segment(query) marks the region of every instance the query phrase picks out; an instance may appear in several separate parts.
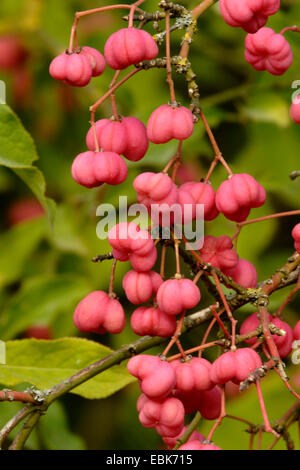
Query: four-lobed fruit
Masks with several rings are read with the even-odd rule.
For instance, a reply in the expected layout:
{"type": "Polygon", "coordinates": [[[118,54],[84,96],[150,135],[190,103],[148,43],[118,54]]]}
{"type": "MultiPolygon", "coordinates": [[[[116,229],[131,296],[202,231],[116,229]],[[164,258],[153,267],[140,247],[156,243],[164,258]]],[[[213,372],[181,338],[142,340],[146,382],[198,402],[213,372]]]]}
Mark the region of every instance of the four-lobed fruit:
{"type": "Polygon", "coordinates": [[[188,108],[181,106],[173,106],[164,104],[157,108],[151,115],[148,122],[147,129],[148,137],[150,141],[156,144],[163,144],[175,139],[181,141],[188,139],[193,134],[194,128],[194,118],[192,113],[188,108]]]}
{"type": "Polygon", "coordinates": [[[149,301],[153,294],[156,294],[160,286],[163,282],[163,280],[159,274],[154,271],[144,272],[139,272],[132,270],[127,273],[123,279],[123,287],[125,291],[127,297],[130,302],[136,305],[138,305],[149,301]]]}
{"type": "Polygon", "coordinates": [[[130,321],[131,327],[134,333],[140,336],[156,336],[169,338],[173,335],[176,329],[176,318],[173,316],[167,314],[158,308],[154,307],[140,307],[133,312],[130,321]]]}
{"type": "MultiPolygon", "coordinates": [[[[186,193],[190,194],[192,197],[193,204],[198,205],[204,205],[204,220],[209,221],[213,220],[217,217],[219,213],[216,207],[215,202],[215,192],[211,185],[207,183],[197,182],[188,182],[180,186],[179,190],[179,194],[186,193]]],[[[194,210],[193,219],[198,217],[197,216],[196,210],[194,210]]]]}
{"type": "Polygon", "coordinates": [[[292,103],[290,109],[290,114],[291,118],[296,124],[300,124],[300,100],[298,95],[297,101],[292,103]]]}
{"type": "Polygon", "coordinates": [[[79,184],[87,188],[93,188],[98,187],[105,183],[112,185],[118,185],[125,181],[128,174],[128,170],[125,162],[119,154],[112,152],[98,152],[88,151],[78,155],[73,162],[71,171],[73,179],[79,184]]]}
{"type": "Polygon", "coordinates": [[[230,351],[223,354],[213,362],[211,372],[211,380],[216,384],[221,385],[231,381],[237,384],[245,380],[249,375],[252,372],[257,368],[261,367],[262,363],[258,354],[253,350],[249,348],[244,348],[234,351],[230,351]]]}
{"type": "Polygon", "coordinates": [[[237,265],[235,267],[228,269],[223,269],[224,274],[232,278],[233,282],[234,281],[243,287],[248,288],[254,288],[257,284],[258,275],[255,267],[252,263],[245,259],[239,258],[237,265]]]}
{"type": "Polygon", "coordinates": [[[118,334],[122,332],[126,324],[125,314],[122,306],[119,301],[109,296],[106,292],[100,291],[94,291],[82,300],[78,305],[75,310],[73,318],[75,326],[82,332],[89,333],[103,334],[105,333],[118,334]]]}
{"type": "Polygon", "coordinates": [[[181,432],[184,426],[184,408],[180,400],[173,397],[168,397],[161,401],[150,399],[146,395],[141,395],[138,400],[137,407],[139,414],[139,418],[142,425],[147,428],[155,428],[159,435],[166,437],[175,437],[181,432]]]}
{"type": "Polygon", "coordinates": [[[225,217],[232,221],[238,222],[242,222],[246,220],[252,208],[257,208],[262,206],[266,200],[266,192],[262,185],[255,180],[251,175],[245,173],[241,174],[234,174],[221,184],[216,193],[216,206],[219,211],[224,214],[225,217]]]}
{"type": "Polygon", "coordinates": [[[282,34],[276,34],[274,30],[268,27],[263,27],[254,34],[248,34],[245,41],[245,58],[248,63],[252,65],[255,70],[262,71],[267,71],[272,74],[278,76],[284,74],[291,65],[293,61],[293,54],[289,44],[282,34]]]}
{"type": "Polygon", "coordinates": [[[100,52],[90,47],[84,47],[76,51],[70,52],[66,51],[58,56],[51,62],[49,70],[51,76],[55,79],[72,86],[84,87],[90,83],[92,77],[99,76],[104,72],[106,64],[104,58],[100,52]]]}
{"type": "Polygon", "coordinates": [[[122,70],[128,67],[128,66],[137,64],[142,61],[155,59],[159,52],[158,47],[152,36],[143,30],[132,27],[128,28],[123,28],[112,34],[108,39],[105,45],[104,54],[106,61],[110,68],[117,70],[122,70]]]}
{"type": "Polygon", "coordinates": [[[109,232],[108,236],[108,240],[113,249],[113,254],[114,258],[120,261],[130,261],[131,264],[134,270],[138,272],[149,272],[153,267],[157,258],[157,251],[152,238],[147,230],[141,230],[139,226],[132,222],[128,223],[124,222],[114,226],[109,232]]]}
{"type": "Polygon", "coordinates": [[[176,376],[176,389],[185,392],[199,391],[203,391],[208,390],[214,387],[214,385],[210,379],[211,363],[205,359],[201,358],[194,357],[190,361],[184,362],[177,360],[171,362],[171,366],[174,368],[176,376]]]}
{"type": "Polygon", "coordinates": [[[190,414],[196,411],[199,411],[203,418],[207,420],[213,420],[217,419],[220,415],[221,411],[221,407],[222,393],[220,387],[217,385],[210,390],[202,391],[198,391],[194,390],[191,392],[185,392],[181,390],[174,390],[174,396],[179,399],[183,403],[186,414],[190,414]]]}
{"type": "Polygon", "coordinates": [[[280,0],[220,0],[220,9],[223,17],[227,24],[234,27],[241,27],[249,33],[254,33],[266,24],[269,16],[274,15],[280,9],[280,0]]]}
{"type": "MultiPolygon", "coordinates": [[[[120,121],[111,119],[101,119],[95,123],[95,128],[98,144],[101,149],[122,155],[129,160],[135,162],[141,160],[145,155],[148,149],[149,143],[145,125],[138,119],[134,117],[122,117],[120,121]]],[[[91,127],[87,135],[86,141],[88,149],[95,151],[96,147],[94,129],[91,127]]]]}
{"type": "Polygon", "coordinates": [[[295,326],[293,331],[293,335],[295,340],[300,340],[300,319],[295,326]]]}
{"type": "Polygon", "coordinates": [[[160,400],[168,396],[174,387],[176,382],[176,378],[175,371],[169,363],[160,359],[159,357],[147,355],[140,355],[130,359],[127,365],[128,372],[139,380],[140,387],[143,394],[150,398],[160,400]]]}
{"type": "MultiPolygon", "coordinates": [[[[293,332],[290,326],[285,322],[278,318],[269,315],[269,322],[273,323],[277,328],[282,330],[286,332],[285,336],[272,335],[275,344],[278,350],[279,355],[283,358],[289,355],[292,349],[293,337],[293,332]]],[[[243,335],[255,330],[261,323],[256,312],[247,318],[246,319],[241,326],[240,330],[240,334],[243,335]]],[[[252,346],[257,340],[256,338],[252,338],[244,341],[252,346]]]]}
{"type": "Polygon", "coordinates": [[[201,294],[199,288],[192,281],[188,279],[183,278],[181,279],[170,279],[164,282],[160,287],[157,293],[157,301],[159,308],[167,314],[172,315],[177,315],[188,309],[191,309],[197,306],[201,299],[201,294]]]}
{"type": "Polygon", "coordinates": [[[295,225],[292,231],[292,236],[294,240],[294,247],[298,254],[299,253],[300,255],[300,223],[296,225],[295,225]]]}
{"type": "MultiPolygon", "coordinates": [[[[173,437],[163,437],[164,442],[167,446],[168,450],[172,450],[175,446],[177,442],[183,435],[187,430],[187,427],[184,427],[180,433],[177,436],[173,437]]],[[[193,432],[189,438],[188,438],[187,442],[194,441],[203,442],[206,438],[202,434],[196,431],[193,431],[193,432]]]]}
{"type": "Polygon", "coordinates": [[[217,238],[209,235],[204,237],[203,242],[203,246],[199,251],[201,258],[205,263],[209,263],[213,266],[220,269],[231,269],[236,267],[239,259],[237,253],[234,251],[232,241],[228,236],[221,236],[217,238]]]}

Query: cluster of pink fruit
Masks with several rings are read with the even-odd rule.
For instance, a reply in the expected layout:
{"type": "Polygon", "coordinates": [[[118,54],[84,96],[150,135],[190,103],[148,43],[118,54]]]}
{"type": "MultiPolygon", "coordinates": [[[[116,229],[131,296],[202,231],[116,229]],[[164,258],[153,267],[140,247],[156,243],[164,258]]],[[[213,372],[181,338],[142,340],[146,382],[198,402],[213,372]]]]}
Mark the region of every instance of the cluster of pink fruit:
{"type": "MultiPolygon", "coordinates": [[[[255,70],[261,71],[265,70],[274,75],[283,75],[291,65],[293,61],[293,54],[290,45],[283,35],[288,30],[298,30],[298,28],[293,27],[285,29],[278,34],[272,29],[265,26],[270,16],[278,12],[280,5],[280,0],[220,0],[220,7],[223,18],[230,26],[243,28],[248,34],[245,41],[245,60],[252,65],[255,70]]],[[[291,118],[295,123],[300,124],[300,99],[297,98],[292,104],[290,110],[291,118]]]]}
{"type": "MultiPolygon", "coordinates": [[[[245,341],[252,347],[235,348],[235,326],[232,325],[231,350],[224,353],[212,364],[203,358],[182,355],[181,359],[142,355],[132,358],[128,364],[128,372],[138,379],[142,393],[137,404],[140,422],[147,428],[155,428],[170,449],[185,432],[184,416],[198,410],[206,420],[213,420],[220,417],[223,405],[221,387],[226,384],[240,384],[254,371],[262,366],[261,358],[254,349],[260,342],[259,332],[245,341]]],[[[164,268],[159,275],[153,269],[157,260],[157,248],[148,230],[143,230],[132,222],[116,224],[110,231],[108,237],[114,262],[130,262],[132,269],[123,278],[123,286],[127,299],[138,307],[131,316],[131,327],[135,334],[172,338],[169,345],[175,344],[186,311],[198,307],[201,297],[197,275],[194,280],[184,278],[178,270],[174,278],[164,280],[164,268]]],[[[93,188],[103,184],[118,185],[125,181],[128,169],[122,156],[133,162],[141,161],[148,149],[149,143],[164,144],[175,138],[181,143],[193,134],[195,119],[191,110],[173,101],[168,104],[163,104],[152,113],[146,126],[135,117],[119,117],[114,109],[114,117],[93,122],[86,138],[88,151],[77,156],[72,167],[72,174],[75,181],[84,187],[93,188]]],[[[190,223],[200,217],[197,208],[200,204],[205,209],[201,216],[206,221],[213,221],[220,214],[239,225],[246,221],[252,209],[260,207],[266,202],[266,190],[249,173],[233,174],[228,170],[229,178],[215,191],[209,181],[209,176],[200,182],[191,181],[180,185],[175,184],[174,172],[171,178],[167,172],[178,156],[161,173],[145,172],[136,177],[133,184],[139,202],[146,207],[154,225],[167,226],[190,223]],[[182,209],[177,214],[173,206],[178,206],[182,209]]],[[[129,27],[120,30],[110,36],[104,48],[104,57],[99,52],[87,47],[68,50],[51,63],[50,72],[53,77],[74,86],[84,86],[95,76],[102,74],[106,65],[118,71],[146,60],[156,59],[159,50],[151,35],[140,29],[129,27]]],[[[242,27],[249,33],[246,40],[246,59],[258,70],[267,70],[276,75],[282,74],[292,63],[292,52],[284,36],[264,27],[269,16],[277,12],[280,0],[220,0],[221,12],[229,25],[242,27]]],[[[196,255],[201,263],[220,270],[229,279],[221,278],[222,282],[232,288],[233,281],[246,290],[257,286],[257,272],[252,263],[239,257],[233,245],[234,237],[209,235],[200,240],[196,255]]],[[[124,328],[126,320],[124,310],[113,291],[113,281],[108,292],[94,291],[81,301],[74,312],[74,324],[82,332],[119,334],[124,328]]],[[[281,358],[288,356],[292,349],[293,340],[300,337],[300,321],[293,332],[290,326],[278,318],[270,316],[269,320],[280,333],[271,335],[281,358]]],[[[181,450],[220,450],[214,444],[195,431],[181,450]]],[[[262,324],[255,312],[245,320],[240,330],[240,335],[248,335],[262,324]]],[[[296,252],[300,252],[300,224],[292,231],[296,252]]],[[[220,318],[215,318],[224,331],[228,333],[220,318]]],[[[216,273],[214,269],[204,274],[210,276],[216,273]]],[[[178,268],[179,260],[177,251],[176,263],[178,268]]],[[[175,252],[177,241],[174,235],[175,252]]]]}

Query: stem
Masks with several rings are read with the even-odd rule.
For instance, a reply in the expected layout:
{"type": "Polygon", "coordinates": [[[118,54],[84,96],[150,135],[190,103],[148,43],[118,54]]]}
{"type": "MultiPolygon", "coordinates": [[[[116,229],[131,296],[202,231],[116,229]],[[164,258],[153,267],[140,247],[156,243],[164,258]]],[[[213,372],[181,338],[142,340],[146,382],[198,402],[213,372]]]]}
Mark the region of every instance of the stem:
{"type": "Polygon", "coordinates": [[[7,390],[2,390],[4,391],[0,391],[0,402],[6,401],[11,402],[20,402],[25,403],[38,404],[38,403],[35,399],[30,393],[26,392],[19,392],[7,390]]]}
{"type": "Polygon", "coordinates": [[[222,424],[223,421],[226,416],[226,400],[225,391],[225,387],[223,384],[222,389],[222,393],[221,410],[220,415],[216,422],[214,424],[208,436],[208,440],[211,441],[214,433],[218,427],[222,424]]]}
{"type": "Polygon", "coordinates": [[[232,330],[231,341],[232,345],[231,348],[235,348],[235,337],[237,320],[235,320],[232,314],[230,309],[226,298],[224,294],[218,277],[214,271],[212,271],[212,275],[215,281],[216,285],[217,288],[223,303],[227,314],[232,326],[232,330]]]}
{"type": "MultiPolygon", "coordinates": [[[[110,96],[112,107],[113,113],[115,120],[119,121],[121,119],[117,110],[115,94],[113,94],[110,96]]],[[[121,72],[120,70],[116,71],[116,72],[110,85],[110,89],[115,85],[119,76],[121,72]]]]}
{"type": "Polygon", "coordinates": [[[117,260],[114,260],[112,267],[110,279],[109,290],[109,295],[111,298],[115,298],[116,297],[114,293],[114,286],[115,274],[117,262],[117,260]]]}
{"type": "Polygon", "coordinates": [[[127,75],[119,82],[116,84],[99,99],[95,104],[90,107],[90,110],[92,113],[96,111],[106,100],[107,99],[121,86],[134,75],[142,69],[138,68],[136,68],[127,75]]]}
{"type": "Polygon", "coordinates": [[[294,25],[294,26],[285,27],[285,28],[281,30],[279,34],[283,35],[284,34],[286,33],[284,32],[291,31],[300,33],[300,28],[298,26],[294,25]]]}
{"type": "Polygon", "coordinates": [[[187,428],[185,432],[177,441],[175,446],[173,450],[178,450],[180,446],[186,443],[189,439],[198,426],[201,420],[201,415],[198,411],[195,416],[187,428]]]}
{"type": "Polygon", "coordinates": [[[22,428],[17,435],[13,442],[9,448],[9,450],[22,450],[25,444],[33,429],[38,422],[40,418],[40,412],[39,410],[35,410],[27,417],[22,427],[22,428]]]}
{"type": "Polygon", "coordinates": [[[255,384],[256,386],[257,392],[261,409],[265,426],[265,430],[267,433],[271,433],[274,434],[275,437],[279,437],[279,436],[272,428],[269,421],[265,406],[261,389],[259,380],[258,382],[257,380],[255,384]]]}
{"type": "Polygon", "coordinates": [[[22,409],[9,421],[7,423],[1,430],[0,433],[0,450],[2,447],[2,445],[4,441],[10,433],[28,414],[32,412],[32,407],[28,405],[22,409]]]}
{"type": "MultiPolygon", "coordinates": [[[[186,312],[184,311],[181,315],[177,325],[177,327],[174,334],[171,339],[169,343],[165,349],[162,354],[163,357],[166,357],[168,353],[172,347],[177,341],[179,337],[182,333],[182,328],[184,320],[185,314],[186,312]]],[[[181,357],[182,356],[180,352],[179,357],[181,357]]]]}
{"type": "Polygon", "coordinates": [[[253,219],[239,223],[238,226],[240,227],[254,223],[272,219],[275,218],[277,218],[289,216],[298,215],[300,214],[300,210],[295,210],[291,211],[288,211],[280,213],[273,214],[266,216],[258,218],[253,219]]]}
{"type": "Polygon", "coordinates": [[[166,257],[167,245],[164,244],[162,248],[161,258],[160,275],[163,280],[165,279],[165,265],[166,257]]]}
{"type": "Polygon", "coordinates": [[[128,28],[129,27],[133,27],[134,18],[134,14],[137,7],[145,1],[146,0],[139,0],[133,4],[130,9],[129,20],[128,28]]]}
{"type": "Polygon", "coordinates": [[[166,13],[166,48],[167,70],[167,81],[169,85],[171,101],[172,103],[176,103],[176,99],[175,92],[174,83],[172,77],[171,57],[170,36],[170,13],[168,10],[166,13]]]}

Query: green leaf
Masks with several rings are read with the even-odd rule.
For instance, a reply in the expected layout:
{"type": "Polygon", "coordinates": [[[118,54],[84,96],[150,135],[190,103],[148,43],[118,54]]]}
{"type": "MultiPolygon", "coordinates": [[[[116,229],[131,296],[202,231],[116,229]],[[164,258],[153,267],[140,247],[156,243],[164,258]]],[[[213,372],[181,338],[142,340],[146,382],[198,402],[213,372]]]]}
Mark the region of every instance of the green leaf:
{"type": "Polygon", "coordinates": [[[0,105],[0,164],[13,170],[29,187],[47,211],[52,219],[53,218],[54,204],[50,199],[46,198],[45,194],[46,186],[43,174],[39,169],[32,165],[38,158],[35,146],[30,134],[26,131],[21,122],[14,112],[6,105],[0,105]]]}
{"type": "Polygon", "coordinates": [[[249,99],[248,103],[241,110],[242,115],[247,117],[254,121],[259,122],[273,123],[281,127],[285,128],[289,126],[290,122],[289,109],[288,102],[281,97],[277,94],[273,93],[259,93],[249,99]]]}
{"type": "Polygon", "coordinates": [[[0,261],[0,287],[2,287],[17,280],[22,273],[26,262],[29,260],[33,252],[37,247],[46,232],[46,226],[44,218],[39,218],[15,226],[8,231],[0,235],[0,250],[1,254],[0,261]]]}
{"type": "MultiPolygon", "coordinates": [[[[10,341],[6,343],[7,364],[0,367],[0,382],[10,388],[22,383],[30,383],[40,389],[47,389],[61,382],[91,364],[111,354],[112,350],[100,344],[82,338],[65,338],[53,341],[23,340],[10,341]]],[[[126,365],[122,364],[113,367],[70,391],[87,399],[99,399],[108,397],[136,380],[127,372],[126,365]]]]}
{"type": "Polygon", "coordinates": [[[39,278],[35,278],[25,283],[20,291],[16,295],[12,297],[2,314],[0,325],[0,339],[5,340],[12,339],[31,325],[50,325],[56,315],[63,311],[69,310],[71,315],[74,307],[90,290],[87,280],[69,275],[56,275],[55,277],[39,278]]]}

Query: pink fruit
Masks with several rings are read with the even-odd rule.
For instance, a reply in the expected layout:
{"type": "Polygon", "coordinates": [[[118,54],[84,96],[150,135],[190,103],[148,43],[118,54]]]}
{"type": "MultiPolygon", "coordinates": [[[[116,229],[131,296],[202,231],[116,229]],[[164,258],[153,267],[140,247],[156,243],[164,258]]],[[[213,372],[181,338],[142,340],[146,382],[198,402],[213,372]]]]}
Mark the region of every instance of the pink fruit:
{"type": "Polygon", "coordinates": [[[176,382],[175,372],[169,363],[160,359],[159,357],[147,355],[139,355],[130,359],[127,365],[128,372],[139,380],[141,391],[148,397],[154,399],[162,399],[168,396],[171,392],[176,382]]]}
{"type": "Polygon", "coordinates": [[[298,96],[298,101],[293,103],[292,104],[290,108],[290,114],[291,118],[296,124],[300,124],[300,100],[298,96]]]}
{"type": "Polygon", "coordinates": [[[187,309],[191,309],[197,306],[201,299],[201,294],[199,289],[191,280],[187,279],[171,279],[164,282],[160,287],[157,294],[157,300],[159,308],[169,315],[177,315],[181,313],[187,309]]]}
{"type": "Polygon", "coordinates": [[[198,409],[204,419],[208,420],[212,420],[216,419],[220,416],[221,410],[221,406],[222,394],[221,389],[217,386],[216,386],[210,390],[201,392],[200,400],[198,409]]]}
{"type": "Polygon", "coordinates": [[[30,220],[41,217],[45,215],[45,211],[41,204],[34,198],[22,198],[15,201],[8,207],[7,212],[7,219],[10,226],[11,226],[30,220]]]}
{"type": "Polygon", "coordinates": [[[80,51],[81,52],[77,52],[71,53],[66,52],[58,56],[51,62],[49,71],[51,76],[55,79],[63,82],[69,85],[74,86],[82,87],[88,85],[92,77],[93,72],[91,62],[88,56],[80,51]]]}
{"type": "MultiPolygon", "coordinates": [[[[272,335],[275,344],[278,350],[279,355],[283,358],[289,355],[292,349],[293,337],[293,333],[291,327],[285,322],[284,322],[278,318],[273,317],[269,314],[269,321],[275,325],[279,329],[286,331],[286,335],[284,336],[272,335]]],[[[254,313],[245,320],[241,326],[240,330],[240,334],[243,335],[255,330],[260,325],[260,321],[258,318],[258,314],[254,313]]],[[[244,341],[249,344],[253,344],[256,342],[256,338],[252,338],[244,341]]]]}
{"type": "Polygon", "coordinates": [[[150,308],[145,307],[141,307],[133,312],[131,319],[131,327],[134,333],[140,336],[150,335],[148,336],[170,337],[174,334],[176,327],[176,317],[168,315],[159,309],[154,307],[150,308]]]}
{"type": "Polygon", "coordinates": [[[0,69],[5,70],[10,70],[14,69],[23,64],[28,55],[27,51],[24,47],[21,41],[18,37],[11,35],[0,36],[0,69]]]}
{"type": "MultiPolygon", "coordinates": [[[[108,119],[103,119],[96,122],[95,125],[99,147],[105,151],[109,151],[124,155],[128,160],[135,161],[141,160],[145,155],[148,149],[149,144],[147,136],[146,128],[140,120],[134,117],[124,117],[121,122],[108,119]]],[[[87,147],[91,150],[95,150],[95,141],[94,132],[91,127],[86,138],[87,147]]]]}
{"type": "MultiPolygon", "coordinates": [[[[177,436],[173,437],[163,437],[164,442],[167,446],[168,450],[172,450],[175,446],[177,441],[181,438],[186,431],[188,427],[184,427],[180,433],[177,436]]],[[[196,431],[193,431],[187,442],[194,441],[198,441],[200,444],[203,440],[207,439],[203,435],[196,431]]]]}
{"type": "Polygon", "coordinates": [[[137,198],[140,203],[146,205],[154,225],[169,225],[174,222],[174,213],[171,213],[172,206],[178,202],[178,190],[176,185],[168,175],[163,173],[157,173],[148,172],[142,173],[134,180],[133,186],[137,193],[137,198]]]}
{"type": "Polygon", "coordinates": [[[224,274],[232,278],[236,282],[243,287],[248,288],[254,288],[257,283],[257,272],[253,264],[246,260],[240,258],[237,265],[233,268],[229,269],[223,269],[224,274]]]}
{"type": "Polygon", "coordinates": [[[38,340],[52,340],[53,338],[53,334],[49,326],[35,325],[33,325],[27,329],[23,335],[27,338],[34,338],[38,340]]]}
{"type": "Polygon", "coordinates": [[[127,297],[129,301],[136,305],[138,305],[149,301],[152,295],[157,293],[158,289],[163,282],[161,276],[157,273],[153,271],[146,272],[142,273],[134,271],[129,271],[123,279],[123,287],[125,291],[127,297]]]}
{"type": "Polygon", "coordinates": [[[243,173],[245,174],[235,174],[221,184],[216,194],[216,208],[230,220],[237,222],[241,222],[246,220],[252,208],[256,208],[261,206],[265,203],[266,197],[266,193],[262,185],[260,185],[251,175],[243,173]]]}
{"type": "Polygon", "coordinates": [[[296,340],[300,340],[300,319],[295,326],[294,329],[293,333],[295,341],[296,340]]]}
{"type": "Polygon", "coordinates": [[[108,240],[113,249],[113,256],[120,261],[126,261],[130,260],[131,264],[135,271],[142,272],[150,271],[153,267],[156,261],[157,253],[154,243],[148,231],[146,230],[141,230],[135,223],[129,222],[131,223],[121,223],[114,226],[110,231],[108,236],[108,240]]]}
{"type": "Polygon", "coordinates": [[[291,65],[293,61],[293,54],[289,44],[282,34],[276,34],[275,31],[267,27],[263,27],[254,34],[248,34],[245,41],[245,58],[247,62],[253,66],[253,68],[259,71],[265,71],[265,70],[274,75],[282,75],[291,65]]]}
{"type": "Polygon", "coordinates": [[[157,401],[151,400],[142,395],[139,399],[137,404],[137,408],[139,412],[139,418],[142,425],[147,428],[155,428],[159,435],[166,437],[175,437],[181,432],[184,426],[184,408],[180,400],[173,397],[166,398],[162,401],[157,401]]]}
{"type": "Polygon", "coordinates": [[[227,24],[234,27],[241,27],[249,33],[254,33],[266,24],[270,15],[274,15],[280,8],[280,0],[220,0],[220,7],[222,15],[227,24]]]}
{"type": "Polygon", "coordinates": [[[156,58],[159,52],[158,47],[152,36],[145,31],[131,27],[129,28],[124,28],[112,34],[108,39],[105,45],[104,53],[107,64],[114,70],[122,70],[131,65],[133,65],[145,60],[150,60],[156,58]]]}
{"type": "Polygon", "coordinates": [[[75,310],[73,319],[75,325],[80,331],[89,333],[90,332],[101,334],[108,332],[113,334],[117,334],[122,332],[125,326],[126,321],[124,311],[122,306],[118,300],[109,297],[107,293],[100,291],[95,291],[90,294],[79,303],[75,310]]]}
{"type": "Polygon", "coordinates": [[[112,185],[116,185],[120,184],[126,180],[128,172],[126,164],[120,155],[113,152],[95,152],[90,151],[79,154],[74,161],[72,167],[72,177],[77,183],[88,188],[92,188],[100,186],[105,183],[112,185]]]}
{"type": "Polygon", "coordinates": [[[166,143],[173,139],[180,140],[180,141],[185,140],[193,134],[194,126],[194,120],[192,112],[183,106],[177,107],[165,104],[156,109],[151,115],[148,122],[147,129],[148,137],[150,141],[156,144],[161,144],[166,143]]]}
{"type": "Polygon", "coordinates": [[[294,239],[294,247],[297,252],[300,253],[300,223],[293,228],[292,232],[292,236],[294,239]]]}
{"type": "Polygon", "coordinates": [[[194,390],[200,391],[204,391],[213,388],[214,384],[211,382],[210,377],[211,363],[203,358],[199,358],[193,357],[190,361],[186,362],[181,362],[180,360],[176,360],[171,362],[171,366],[174,368],[176,376],[176,389],[181,390],[185,392],[190,392],[194,390]]]}
{"type": "Polygon", "coordinates": [[[83,54],[89,59],[92,70],[92,76],[95,77],[102,75],[105,69],[106,65],[105,59],[104,58],[102,54],[97,50],[93,48],[86,46],[82,48],[81,53],[83,54]]]}
{"type": "Polygon", "coordinates": [[[191,440],[189,441],[181,446],[180,446],[178,450],[200,450],[205,451],[203,450],[213,451],[222,450],[221,448],[216,446],[213,444],[201,444],[198,440],[194,440],[194,441],[191,440]]]}
{"type": "Polygon", "coordinates": [[[211,380],[216,384],[224,384],[231,380],[234,383],[239,383],[245,380],[251,372],[262,365],[261,359],[255,351],[249,348],[244,348],[234,351],[230,351],[223,354],[212,364],[211,375],[211,380]]]}
{"type": "Polygon", "coordinates": [[[199,251],[201,258],[205,263],[209,263],[213,266],[220,269],[228,269],[235,268],[238,263],[238,254],[234,251],[232,241],[228,236],[222,236],[218,238],[211,236],[205,236],[203,246],[199,251]]]}
{"type": "Polygon", "coordinates": [[[179,193],[184,191],[188,193],[193,197],[195,204],[204,204],[204,220],[208,221],[212,220],[216,218],[218,214],[218,210],[216,209],[215,202],[215,192],[210,184],[192,182],[188,182],[184,184],[179,188],[179,193]]]}

